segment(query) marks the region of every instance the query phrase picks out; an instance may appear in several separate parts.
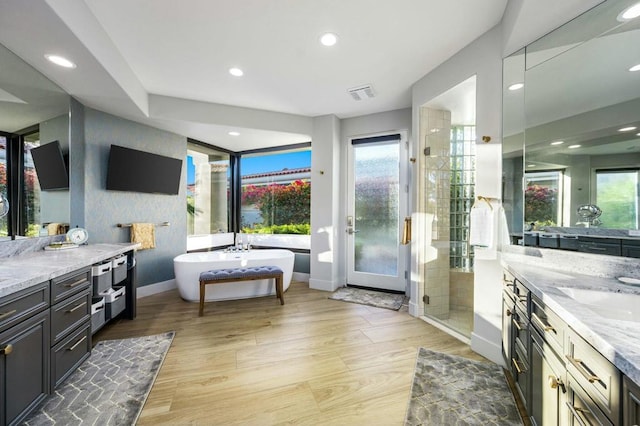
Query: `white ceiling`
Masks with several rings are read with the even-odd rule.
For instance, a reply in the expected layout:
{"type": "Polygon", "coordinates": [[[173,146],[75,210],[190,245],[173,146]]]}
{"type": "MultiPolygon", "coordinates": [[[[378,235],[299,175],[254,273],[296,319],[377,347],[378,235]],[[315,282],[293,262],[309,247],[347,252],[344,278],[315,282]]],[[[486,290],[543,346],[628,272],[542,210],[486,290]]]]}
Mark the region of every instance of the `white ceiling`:
{"type": "MultiPolygon", "coordinates": [[[[241,150],[309,141],[312,117],[330,114],[345,118],[410,107],[412,84],[502,20],[508,0],[379,0],[181,0],[4,0],[0,5],[0,42],[87,106],[229,149],[241,150]],[[44,60],[44,53],[60,53],[78,64],[74,70],[60,69],[44,60]],[[363,84],[372,84],[376,95],[373,99],[354,101],[346,90],[363,84]],[[338,33],[338,44],[330,48],[319,45],[318,38],[325,31],[338,33]],[[231,66],[241,67],[246,73],[241,79],[227,74],[231,66]],[[238,130],[242,135],[234,137],[228,135],[229,130],[238,130]]],[[[516,27],[527,21],[543,22],[557,13],[541,5],[536,14],[519,17],[513,21],[516,27]]],[[[581,1],[571,0],[573,6],[581,1]]]]}

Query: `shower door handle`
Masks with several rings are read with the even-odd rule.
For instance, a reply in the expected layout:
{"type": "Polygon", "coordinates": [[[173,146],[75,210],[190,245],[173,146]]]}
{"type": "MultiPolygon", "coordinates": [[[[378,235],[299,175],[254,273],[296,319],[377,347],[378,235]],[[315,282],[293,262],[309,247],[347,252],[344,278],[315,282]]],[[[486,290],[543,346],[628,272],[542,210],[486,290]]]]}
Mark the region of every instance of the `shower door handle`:
{"type": "Polygon", "coordinates": [[[346,231],[347,233],[351,235],[359,232],[359,230],[356,230],[351,227],[348,227],[346,231]]]}

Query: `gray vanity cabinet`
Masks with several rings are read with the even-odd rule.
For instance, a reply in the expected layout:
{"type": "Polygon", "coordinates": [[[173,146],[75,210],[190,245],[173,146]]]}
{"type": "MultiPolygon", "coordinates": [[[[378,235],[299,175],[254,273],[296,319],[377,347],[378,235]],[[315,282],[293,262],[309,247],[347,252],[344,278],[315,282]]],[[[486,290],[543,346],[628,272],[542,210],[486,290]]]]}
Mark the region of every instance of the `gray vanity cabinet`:
{"type": "Polygon", "coordinates": [[[623,405],[624,409],[623,418],[623,423],[625,426],[640,425],[640,386],[631,381],[628,377],[624,376],[623,379],[623,405]]]}
{"type": "Polygon", "coordinates": [[[567,397],[565,368],[560,358],[536,331],[532,329],[531,354],[531,379],[532,383],[530,417],[532,424],[537,426],[548,425],[566,425],[566,405],[567,397]]]}
{"type": "Polygon", "coordinates": [[[52,279],[51,284],[51,297],[52,301],[51,312],[51,392],[70,375],[83,361],[89,357],[91,350],[91,268],[86,268],[52,279]]]}
{"type": "Polygon", "coordinates": [[[18,424],[46,395],[49,389],[49,365],[50,315],[48,310],[49,300],[49,281],[0,299],[0,425],[18,424]]]}

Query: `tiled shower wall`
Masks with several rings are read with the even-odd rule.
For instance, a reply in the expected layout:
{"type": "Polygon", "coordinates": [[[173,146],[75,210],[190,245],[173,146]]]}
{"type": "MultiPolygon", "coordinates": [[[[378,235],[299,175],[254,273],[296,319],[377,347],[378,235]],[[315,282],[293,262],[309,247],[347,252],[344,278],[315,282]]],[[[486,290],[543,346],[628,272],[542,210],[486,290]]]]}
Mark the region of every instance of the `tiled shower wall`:
{"type": "Polygon", "coordinates": [[[437,258],[424,264],[421,286],[426,281],[428,285],[429,304],[425,305],[426,314],[441,319],[449,318],[450,292],[449,283],[450,259],[450,147],[451,115],[449,111],[438,110],[429,108],[420,108],[420,155],[419,212],[434,214],[431,236],[424,236],[426,242],[431,241],[431,246],[437,250],[437,258]]]}

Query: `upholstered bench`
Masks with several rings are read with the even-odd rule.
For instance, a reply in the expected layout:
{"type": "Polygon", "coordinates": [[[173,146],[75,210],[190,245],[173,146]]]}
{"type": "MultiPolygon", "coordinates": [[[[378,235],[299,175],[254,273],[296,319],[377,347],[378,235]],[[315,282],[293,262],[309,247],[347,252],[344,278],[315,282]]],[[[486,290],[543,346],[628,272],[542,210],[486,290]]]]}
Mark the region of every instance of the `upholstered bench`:
{"type": "Polygon", "coordinates": [[[253,280],[271,279],[275,279],[276,295],[280,299],[281,305],[284,305],[283,292],[283,273],[282,269],[276,266],[256,266],[254,267],[218,269],[202,272],[199,277],[200,287],[200,295],[199,316],[203,315],[206,284],[219,284],[233,282],[253,280]]]}

